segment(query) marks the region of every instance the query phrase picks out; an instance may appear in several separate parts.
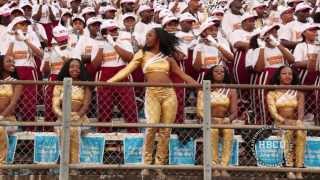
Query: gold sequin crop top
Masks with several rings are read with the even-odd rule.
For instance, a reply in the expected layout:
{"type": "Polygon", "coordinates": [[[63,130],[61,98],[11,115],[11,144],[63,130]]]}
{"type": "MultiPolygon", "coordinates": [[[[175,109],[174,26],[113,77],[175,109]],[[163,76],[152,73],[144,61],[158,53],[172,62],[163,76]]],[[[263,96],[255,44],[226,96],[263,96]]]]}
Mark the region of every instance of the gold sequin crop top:
{"type": "Polygon", "coordinates": [[[287,90],[286,92],[274,91],[270,91],[267,96],[267,102],[270,113],[272,117],[276,120],[284,120],[283,117],[278,114],[278,109],[281,108],[297,108],[298,106],[297,90],[287,90]]]}
{"type": "MultiPolygon", "coordinates": [[[[14,93],[13,85],[11,84],[0,84],[0,98],[7,97],[12,97],[14,93]]],[[[17,80],[11,77],[8,77],[3,80],[5,81],[14,81],[17,80]]]]}
{"type": "MultiPolygon", "coordinates": [[[[211,107],[222,107],[229,108],[230,104],[229,91],[231,90],[227,89],[223,88],[224,89],[220,89],[217,91],[212,91],[211,94],[211,107]]],[[[203,119],[203,91],[199,91],[198,93],[197,102],[197,112],[198,116],[202,117],[203,119]]]]}
{"type": "MultiPolygon", "coordinates": [[[[58,85],[54,87],[53,96],[53,100],[52,98],[53,104],[52,102],[53,109],[56,114],[62,117],[61,104],[63,97],[63,86],[59,85],[58,85]]],[[[82,104],[83,104],[85,95],[85,91],[84,87],[78,86],[72,86],[72,88],[71,99],[73,103],[76,102],[82,104]]]]}
{"type": "Polygon", "coordinates": [[[141,64],[144,74],[155,72],[160,72],[169,73],[170,69],[170,63],[166,60],[167,56],[163,55],[162,53],[156,54],[156,55],[150,52],[144,52],[141,50],[136,53],[134,57],[127,66],[120,71],[110,79],[109,78],[108,82],[116,82],[121,80],[126,77],[131,73],[141,64]]]}

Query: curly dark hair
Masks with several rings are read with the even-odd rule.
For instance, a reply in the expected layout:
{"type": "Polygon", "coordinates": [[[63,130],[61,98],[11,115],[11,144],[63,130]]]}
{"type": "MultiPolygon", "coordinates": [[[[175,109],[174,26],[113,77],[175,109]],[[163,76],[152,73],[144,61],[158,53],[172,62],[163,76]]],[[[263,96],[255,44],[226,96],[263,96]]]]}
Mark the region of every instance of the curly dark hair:
{"type": "Polygon", "coordinates": [[[78,59],[77,59],[72,58],[68,60],[63,66],[60,71],[58,75],[58,81],[63,81],[64,78],[69,77],[70,77],[69,71],[70,63],[73,61],[78,61],[80,64],[80,75],[79,80],[82,81],[89,81],[90,78],[89,77],[88,73],[86,71],[84,64],[78,59]]]}
{"type": "MultiPolygon", "coordinates": [[[[213,73],[212,73],[214,69],[215,68],[221,65],[215,65],[209,69],[206,73],[204,77],[204,80],[210,80],[212,84],[213,83],[214,83],[213,73]]],[[[231,84],[233,81],[229,74],[229,73],[226,67],[222,65],[220,66],[223,66],[224,72],[224,78],[222,83],[225,84],[231,84]]]]}
{"type": "MultiPolygon", "coordinates": [[[[5,73],[4,64],[5,55],[0,55],[0,79],[3,79],[4,78],[3,73],[4,71],[5,73]]],[[[10,75],[12,78],[19,79],[18,75],[15,69],[14,72],[11,72],[10,75]]]]}
{"type": "MultiPolygon", "coordinates": [[[[175,46],[179,45],[178,44],[178,38],[173,34],[169,33],[162,28],[155,28],[151,29],[154,30],[156,34],[156,35],[159,40],[160,46],[159,44],[160,52],[167,56],[172,56],[172,55],[175,50],[175,46]]],[[[144,46],[143,51],[147,51],[150,49],[146,46],[144,46]]]]}
{"type": "Polygon", "coordinates": [[[291,69],[292,71],[292,76],[293,74],[291,85],[299,85],[300,83],[299,77],[297,71],[291,67],[287,65],[286,65],[279,67],[275,74],[274,75],[271,81],[271,84],[274,85],[280,85],[280,76],[281,70],[287,67],[291,69]]]}

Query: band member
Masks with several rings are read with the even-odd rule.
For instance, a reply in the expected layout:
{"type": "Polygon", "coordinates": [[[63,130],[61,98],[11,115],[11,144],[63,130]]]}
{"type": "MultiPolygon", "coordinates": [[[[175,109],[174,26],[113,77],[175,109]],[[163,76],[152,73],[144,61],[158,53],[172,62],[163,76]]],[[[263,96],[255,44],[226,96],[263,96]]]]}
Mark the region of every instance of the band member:
{"type": "MultiPolygon", "coordinates": [[[[35,66],[36,68],[34,57],[38,57],[42,58],[43,54],[42,50],[40,48],[40,42],[36,39],[29,36],[28,31],[28,26],[30,23],[30,21],[23,17],[19,16],[14,19],[8,26],[9,32],[8,36],[10,36],[7,45],[6,55],[12,57],[15,61],[15,65],[18,76],[20,80],[37,80],[36,71],[35,66]]],[[[20,116],[23,121],[35,121],[36,112],[37,96],[37,85],[24,85],[23,93],[19,101],[19,110],[20,116]]],[[[33,127],[22,127],[28,131],[33,131],[36,129],[33,127]]]]}
{"type": "MultiPolygon", "coordinates": [[[[96,76],[96,81],[106,81],[112,77],[122,69],[126,67],[127,62],[129,62],[133,57],[133,49],[129,40],[123,39],[119,35],[119,28],[114,20],[107,20],[102,23],[101,29],[101,34],[107,41],[98,52],[95,58],[92,63],[100,69],[96,76]]],[[[134,90],[132,87],[98,87],[97,95],[98,101],[98,122],[110,122],[112,117],[112,111],[114,106],[117,105],[123,114],[126,122],[131,123],[137,123],[137,106],[136,106],[134,90]]],[[[112,132],[107,128],[98,128],[98,132],[112,132]]],[[[132,133],[136,133],[138,132],[137,128],[129,128],[128,132],[132,133]]],[[[125,78],[121,81],[126,82],[130,82],[129,78],[125,78]]]]}

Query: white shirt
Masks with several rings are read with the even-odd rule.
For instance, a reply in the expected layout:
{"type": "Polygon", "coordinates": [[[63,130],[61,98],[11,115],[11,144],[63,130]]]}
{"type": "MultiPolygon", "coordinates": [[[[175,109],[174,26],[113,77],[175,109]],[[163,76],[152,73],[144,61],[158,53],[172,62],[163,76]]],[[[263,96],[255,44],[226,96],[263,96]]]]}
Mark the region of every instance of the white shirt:
{"type": "MultiPolygon", "coordinates": [[[[179,2],[175,12],[172,13],[176,16],[177,16],[181,14],[187,7],[188,6],[186,2],[179,2]]],[[[175,1],[171,2],[170,1],[168,9],[171,10],[175,4],[175,1]]]]}
{"type": "Polygon", "coordinates": [[[295,21],[290,22],[282,27],[281,30],[280,32],[279,30],[279,35],[280,39],[282,39],[290,41],[302,41],[302,31],[306,23],[303,23],[295,20],[295,21]]]}
{"type": "Polygon", "coordinates": [[[298,62],[305,61],[309,59],[308,57],[313,56],[318,56],[320,52],[320,48],[314,44],[308,44],[304,42],[303,43],[299,43],[294,50],[294,55],[293,53],[296,62],[298,62]]]}
{"type": "MultiPolygon", "coordinates": [[[[117,67],[126,65],[127,63],[121,59],[111,44],[107,43],[106,42],[103,51],[103,61],[101,65],[103,67],[117,67]]],[[[125,50],[132,53],[133,55],[133,49],[131,44],[129,40],[118,38],[116,42],[116,45],[125,50]]]]}
{"type": "MultiPolygon", "coordinates": [[[[264,50],[264,55],[265,59],[264,64],[265,62],[265,68],[278,68],[284,65],[285,64],[284,57],[281,51],[277,48],[276,47],[274,48],[265,47],[264,50]]],[[[248,67],[255,67],[256,64],[258,60],[260,49],[261,48],[258,48],[254,49],[249,49],[246,55],[246,59],[245,66],[248,67]]]]}
{"type": "Polygon", "coordinates": [[[78,54],[83,55],[90,55],[92,60],[94,59],[100,47],[104,45],[104,41],[98,40],[92,38],[87,35],[82,35],[84,36],[81,36],[78,42],[73,50],[77,52],[78,54]]]}
{"type": "Polygon", "coordinates": [[[45,52],[44,57],[44,62],[48,62],[50,67],[51,73],[51,74],[55,74],[55,75],[59,74],[59,73],[61,69],[64,64],[64,60],[62,59],[63,55],[65,58],[70,58],[72,50],[69,48],[68,48],[58,51],[57,48],[61,48],[57,46],[50,49],[52,50],[50,51],[45,52]]]}
{"type": "Polygon", "coordinates": [[[175,36],[179,39],[180,43],[183,43],[185,47],[187,47],[189,49],[196,45],[197,44],[197,40],[193,32],[191,31],[187,32],[179,31],[175,33],[175,36]]]}
{"type": "MultiPolygon", "coordinates": [[[[32,53],[31,54],[31,50],[24,41],[20,41],[18,40],[13,36],[8,34],[9,37],[8,38],[6,43],[4,43],[4,53],[5,51],[6,53],[10,43],[10,39],[12,39],[14,44],[13,47],[13,56],[15,60],[15,66],[22,66],[31,67],[35,67],[34,57],[32,53]]],[[[27,39],[29,39],[33,45],[40,49],[41,46],[39,40],[33,36],[28,33],[26,36],[27,36],[27,39]]]]}
{"type": "Polygon", "coordinates": [[[240,42],[240,41],[249,43],[250,39],[252,36],[254,32],[249,32],[242,29],[238,29],[234,31],[230,34],[230,35],[229,39],[232,46],[234,47],[234,46],[236,42],[240,42]]]}
{"type": "MultiPolygon", "coordinates": [[[[224,65],[224,63],[222,60],[222,55],[216,47],[202,43],[198,43],[194,49],[193,58],[193,65],[195,62],[195,60],[198,53],[199,51],[201,54],[201,64],[203,69],[209,69],[215,65],[223,63],[224,65]]],[[[231,53],[228,42],[224,38],[220,37],[217,38],[217,39],[220,46],[222,46],[225,50],[230,52],[231,53]]]]}
{"type": "Polygon", "coordinates": [[[231,41],[230,38],[230,34],[234,31],[241,28],[241,15],[237,15],[233,14],[232,13],[231,11],[227,11],[224,15],[221,26],[222,26],[222,29],[227,37],[228,37],[228,40],[231,41]]]}
{"type": "MultiPolygon", "coordinates": [[[[39,23],[44,24],[52,23],[51,22],[49,15],[49,5],[45,4],[46,5],[42,5],[42,13],[39,23]]],[[[59,10],[57,9],[53,6],[51,6],[51,9],[54,15],[57,16],[59,14],[59,10]]],[[[40,5],[34,5],[33,10],[33,15],[37,14],[38,10],[40,7],[40,5]]]]}

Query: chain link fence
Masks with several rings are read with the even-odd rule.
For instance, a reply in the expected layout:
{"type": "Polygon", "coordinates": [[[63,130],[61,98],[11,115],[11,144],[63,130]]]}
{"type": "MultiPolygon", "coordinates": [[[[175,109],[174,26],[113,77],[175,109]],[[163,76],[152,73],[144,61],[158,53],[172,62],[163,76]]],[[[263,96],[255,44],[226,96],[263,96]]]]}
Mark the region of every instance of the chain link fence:
{"type": "MultiPolygon", "coordinates": [[[[260,111],[252,99],[253,92],[238,99],[238,113],[237,120],[230,124],[215,124],[211,122],[211,104],[210,87],[218,87],[217,85],[211,86],[209,82],[205,82],[203,86],[195,87],[181,84],[171,85],[151,85],[135,83],[119,83],[113,84],[86,82],[72,82],[66,79],[65,82],[30,82],[26,81],[0,82],[2,84],[21,84],[36,87],[36,98],[32,99],[20,98],[13,115],[17,121],[1,121],[0,124],[9,135],[2,152],[6,157],[1,166],[3,175],[23,176],[30,175],[47,175],[66,180],[69,174],[85,177],[93,177],[103,179],[141,179],[140,173],[142,169],[152,169],[150,179],[154,179],[158,175],[152,170],[162,169],[168,178],[173,177],[177,179],[209,179],[216,174],[217,170],[226,170],[232,178],[262,177],[279,178],[285,178],[287,172],[303,172],[304,177],[317,179],[320,171],[319,156],[319,129],[317,125],[318,109],[317,87],[307,86],[290,86],[290,88],[301,89],[305,94],[305,117],[303,129],[307,132],[307,141],[305,146],[303,168],[295,168],[287,165],[284,141],[284,136],[288,129],[298,130],[297,126],[277,126],[257,123],[261,118],[260,111]],[[232,142],[228,166],[222,166],[224,146],[224,129],[230,129],[232,133],[232,142]],[[197,90],[202,89],[204,93],[204,119],[200,121],[197,111],[197,90]],[[214,149],[210,146],[216,140],[220,140],[218,147],[219,158],[218,163],[212,163],[214,149]],[[89,103],[81,119],[71,112],[82,110],[78,105],[89,103]],[[74,96],[75,90],[86,89],[90,92],[90,96],[74,96]],[[212,136],[212,128],[221,130],[217,136],[212,136]],[[55,93],[55,86],[60,86],[63,92],[55,93]],[[149,149],[143,148],[149,137],[149,149]],[[32,101],[26,106],[21,106],[26,100],[32,101]],[[52,101],[56,96],[58,103],[52,101]],[[62,114],[57,114],[60,108],[62,114]],[[168,142],[168,149],[164,146],[168,142]]],[[[269,89],[281,89],[289,87],[277,86],[221,85],[218,88],[235,88],[238,92],[244,90],[258,91],[264,88],[266,96],[269,89]]],[[[295,153],[296,141],[292,141],[290,148],[295,153]]],[[[298,158],[293,157],[293,162],[298,158]]]]}

